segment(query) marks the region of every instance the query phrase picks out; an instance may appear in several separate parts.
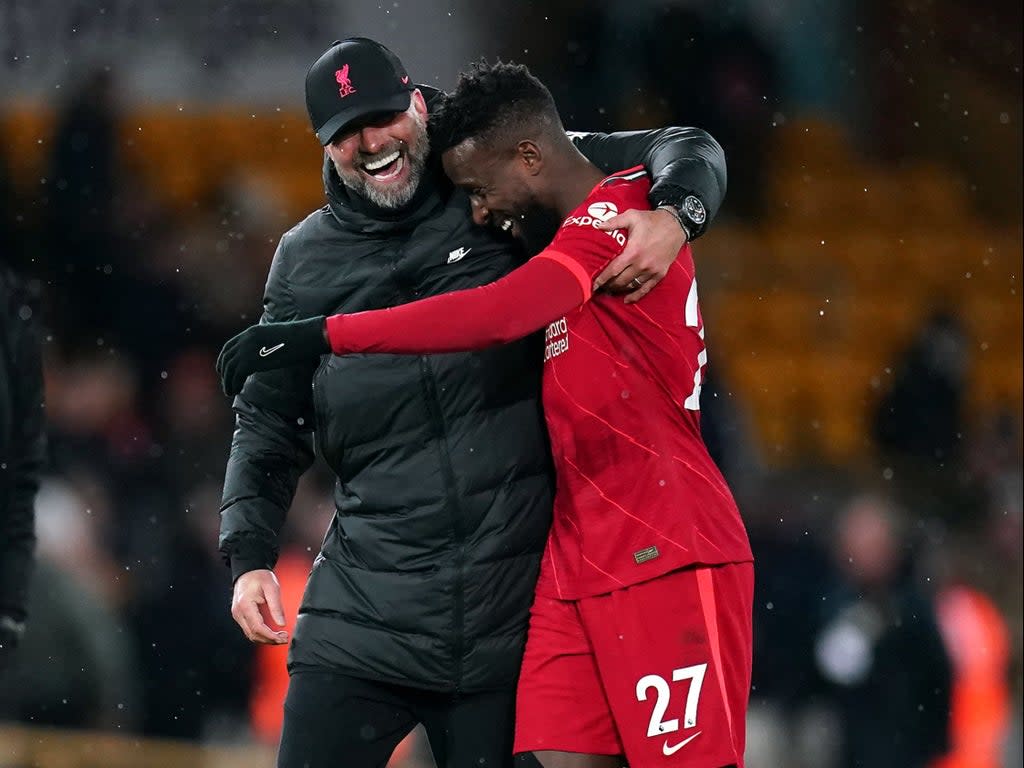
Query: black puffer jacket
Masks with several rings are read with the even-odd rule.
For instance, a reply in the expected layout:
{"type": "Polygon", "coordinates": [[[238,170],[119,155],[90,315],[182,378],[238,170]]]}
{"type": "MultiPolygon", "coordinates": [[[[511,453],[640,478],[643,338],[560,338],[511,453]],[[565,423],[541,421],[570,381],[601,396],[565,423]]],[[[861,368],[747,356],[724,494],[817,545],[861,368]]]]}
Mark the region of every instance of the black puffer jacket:
{"type": "MultiPolygon", "coordinates": [[[[313,461],[312,429],[317,449],[336,474],[336,514],[306,588],[289,658],[290,668],[317,667],[429,689],[471,691],[510,685],[517,675],[532,592],[549,523],[553,484],[539,394],[541,351],[536,338],[481,352],[426,356],[325,356],[315,370],[288,370],[254,375],[234,403],[238,421],[227,469],[220,546],[236,574],[274,566],[277,539],[298,478],[313,461]]],[[[473,225],[465,195],[452,189],[436,166],[402,215],[387,215],[348,195],[329,164],[324,167],[329,203],[283,236],[271,267],[264,302],[265,322],[394,306],[419,298],[490,283],[517,266],[522,257],[512,241],[473,225]]],[[[584,152],[609,171],[643,162],[658,171],[676,158],[673,190],[697,191],[713,213],[724,190],[724,160],[716,143],[702,131],[667,128],[673,133],[576,137],[584,152]],[[684,139],[668,150],[667,137],[684,139]]]]}

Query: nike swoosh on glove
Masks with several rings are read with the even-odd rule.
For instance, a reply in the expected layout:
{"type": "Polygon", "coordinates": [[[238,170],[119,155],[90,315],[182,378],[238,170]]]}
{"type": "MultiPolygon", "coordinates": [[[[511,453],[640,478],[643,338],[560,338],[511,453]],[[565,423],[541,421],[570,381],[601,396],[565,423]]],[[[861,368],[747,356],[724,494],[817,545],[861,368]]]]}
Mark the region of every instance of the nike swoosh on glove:
{"type": "Polygon", "coordinates": [[[325,335],[325,315],[302,320],[254,325],[230,339],[221,350],[216,363],[216,369],[224,392],[229,398],[239,393],[251,373],[285,368],[312,360],[330,351],[325,335]]]}

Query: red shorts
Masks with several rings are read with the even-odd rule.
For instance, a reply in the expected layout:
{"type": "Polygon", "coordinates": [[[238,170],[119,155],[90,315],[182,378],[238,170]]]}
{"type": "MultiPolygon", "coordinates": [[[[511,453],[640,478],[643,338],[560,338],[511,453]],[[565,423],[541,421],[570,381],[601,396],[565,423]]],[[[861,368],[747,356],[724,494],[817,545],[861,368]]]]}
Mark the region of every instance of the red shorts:
{"type": "Polygon", "coordinates": [[[608,594],[569,602],[537,596],[532,607],[527,642],[517,695],[515,753],[548,750],[593,754],[624,755],[631,768],[675,765],[690,768],[717,768],[732,764],[742,767],[745,742],[745,719],[751,678],[753,566],[749,563],[688,568],[608,594]]]}

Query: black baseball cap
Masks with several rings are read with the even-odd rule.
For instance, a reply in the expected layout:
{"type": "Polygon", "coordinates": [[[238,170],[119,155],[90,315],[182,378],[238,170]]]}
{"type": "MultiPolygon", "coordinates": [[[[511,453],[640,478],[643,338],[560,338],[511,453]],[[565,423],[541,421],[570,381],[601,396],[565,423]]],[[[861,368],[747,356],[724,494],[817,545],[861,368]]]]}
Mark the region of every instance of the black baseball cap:
{"type": "Polygon", "coordinates": [[[328,144],[341,128],[353,120],[367,114],[405,111],[410,105],[411,93],[415,88],[399,58],[384,46],[368,38],[355,37],[335,42],[310,66],[305,79],[306,105],[314,131],[323,146],[328,144]]]}

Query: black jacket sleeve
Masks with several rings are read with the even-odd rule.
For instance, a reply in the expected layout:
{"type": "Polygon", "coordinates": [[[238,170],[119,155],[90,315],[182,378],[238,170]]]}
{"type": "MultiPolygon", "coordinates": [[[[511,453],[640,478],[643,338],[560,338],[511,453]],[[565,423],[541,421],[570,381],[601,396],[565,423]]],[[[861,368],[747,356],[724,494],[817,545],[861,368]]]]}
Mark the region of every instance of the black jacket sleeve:
{"type": "Polygon", "coordinates": [[[7,411],[6,418],[0,418],[2,448],[0,465],[0,614],[19,622],[25,619],[28,586],[32,568],[35,544],[34,521],[34,502],[45,457],[44,404],[39,309],[19,283],[9,274],[0,274],[0,308],[3,337],[0,341],[0,373],[7,381],[0,383],[0,407],[7,411]]]}
{"type": "MultiPolygon", "coordinates": [[[[316,365],[253,374],[233,404],[236,426],[227,464],[221,509],[220,550],[235,578],[248,571],[275,566],[279,552],[278,536],[293,498],[299,478],[313,464],[311,381],[316,365]]],[[[299,319],[288,288],[287,235],[281,242],[272,264],[264,297],[263,323],[299,319]]]]}
{"type": "Polygon", "coordinates": [[[707,215],[703,226],[693,233],[694,240],[705,231],[719,210],[726,191],[727,175],[725,155],[720,145],[710,134],[698,128],[688,127],[671,127],[655,130],[611,133],[568,133],[575,145],[588,159],[608,174],[642,164],[651,175],[653,182],[649,197],[652,206],[663,204],[680,205],[686,196],[692,194],[702,201],[707,215]]]}

